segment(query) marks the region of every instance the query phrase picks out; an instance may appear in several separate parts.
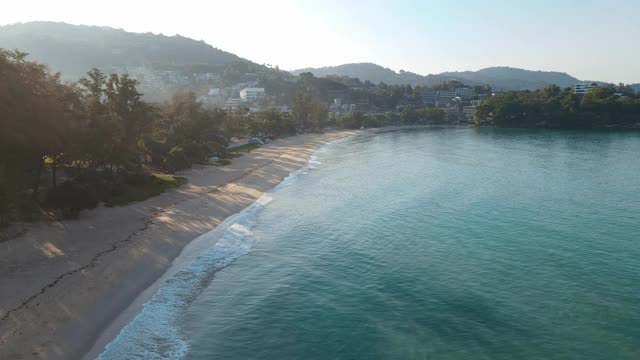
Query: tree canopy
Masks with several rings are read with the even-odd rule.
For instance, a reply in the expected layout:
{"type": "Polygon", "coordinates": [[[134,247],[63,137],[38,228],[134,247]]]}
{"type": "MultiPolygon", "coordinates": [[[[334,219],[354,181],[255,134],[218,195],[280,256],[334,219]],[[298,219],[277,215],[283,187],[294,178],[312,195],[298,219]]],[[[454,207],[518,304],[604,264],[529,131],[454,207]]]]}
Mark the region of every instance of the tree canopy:
{"type": "Polygon", "coordinates": [[[623,85],[598,87],[585,94],[575,94],[572,88],[561,89],[554,85],[546,86],[543,90],[533,91],[508,92],[490,98],[482,102],[476,111],[475,120],[477,125],[493,125],[501,127],[538,127],[561,128],[603,128],[607,127],[628,128],[638,127],[640,123],[640,98],[627,87],[623,85]]]}
{"type": "Polygon", "coordinates": [[[178,92],[171,101],[161,104],[151,104],[143,101],[137,82],[126,75],[108,74],[94,68],[76,83],[63,82],[59,74],[52,74],[46,66],[27,60],[25,53],[0,49],[0,225],[6,224],[12,219],[29,217],[29,213],[38,208],[65,208],[66,213],[73,215],[83,208],[95,206],[99,200],[107,202],[119,193],[127,182],[151,181],[147,168],[173,172],[198,163],[207,163],[212,156],[225,156],[229,140],[234,137],[276,137],[292,135],[298,132],[321,131],[327,121],[327,110],[310,95],[298,92],[291,98],[292,114],[271,109],[251,114],[247,109],[229,110],[204,108],[193,92],[178,92]]]}

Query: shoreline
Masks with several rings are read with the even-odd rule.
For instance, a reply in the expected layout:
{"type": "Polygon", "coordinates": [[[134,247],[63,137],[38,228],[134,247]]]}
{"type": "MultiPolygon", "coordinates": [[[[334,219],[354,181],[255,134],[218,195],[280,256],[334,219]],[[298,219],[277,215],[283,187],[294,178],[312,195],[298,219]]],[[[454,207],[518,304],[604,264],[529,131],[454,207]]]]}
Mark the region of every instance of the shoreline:
{"type": "MultiPolygon", "coordinates": [[[[264,192],[252,203],[238,212],[227,217],[224,221],[208,232],[200,235],[187,244],[173,261],[170,267],[148,287],[138,294],[135,300],[115,318],[109,326],[105,328],[95,342],[92,348],[83,356],[81,360],[91,360],[96,359],[106,350],[106,346],[116,340],[130,323],[140,316],[143,309],[152,300],[159,289],[166,285],[166,281],[179,272],[186,266],[216,245],[230,225],[235,223],[237,218],[242,216],[245,212],[260,202],[263,197],[274,191],[290,177],[305,169],[318,149],[331,143],[360,135],[394,129],[371,129],[352,131],[346,130],[346,134],[330,138],[311,149],[306,156],[306,161],[298,168],[282,178],[278,184],[264,192]]],[[[214,271],[218,272],[227,266],[214,271]]],[[[337,132],[345,132],[344,129],[337,132]]]]}
{"type": "Polygon", "coordinates": [[[153,285],[163,278],[174,263],[197,237],[214,229],[226,219],[238,213],[281,182],[289,174],[302,168],[317,148],[333,140],[367,132],[355,130],[301,135],[275,141],[234,160],[233,164],[226,167],[198,166],[179,174],[190,179],[186,185],[139,203],[111,209],[101,208],[83,213],[79,220],[49,224],[35,224],[27,233],[0,244],[0,292],[4,294],[0,303],[0,358],[15,359],[70,359],[97,356],[108,342],[127,324],[128,309],[135,315],[142,305],[146,295],[153,294],[153,285]]]}

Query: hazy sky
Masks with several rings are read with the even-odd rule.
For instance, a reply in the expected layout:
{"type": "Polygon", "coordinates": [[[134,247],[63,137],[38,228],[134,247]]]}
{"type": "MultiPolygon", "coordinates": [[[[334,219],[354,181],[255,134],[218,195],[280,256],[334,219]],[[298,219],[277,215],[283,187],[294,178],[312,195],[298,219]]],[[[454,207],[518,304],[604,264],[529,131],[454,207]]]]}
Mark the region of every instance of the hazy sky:
{"type": "Polygon", "coordinates": [[[461,0],[417,1],[342,0],[338,1],[300,0],[166,1],[120,0],[6,0],[0,13],[0,24],[39,20],[62,21],[74,24],[104,25],[136,32],[151,32],[169,35],[177,34],[205,41],[216,47],[260,63],[278,65],[284,69],[325,66],[353,62],[373,62],[397,70],[403,69],[423,74],[478,69],[491,66],[508,66],[539,70],[563,71],[579,78],[615,82],[640,82],[640,0],[603,1],[599,0],[461,0]]]}

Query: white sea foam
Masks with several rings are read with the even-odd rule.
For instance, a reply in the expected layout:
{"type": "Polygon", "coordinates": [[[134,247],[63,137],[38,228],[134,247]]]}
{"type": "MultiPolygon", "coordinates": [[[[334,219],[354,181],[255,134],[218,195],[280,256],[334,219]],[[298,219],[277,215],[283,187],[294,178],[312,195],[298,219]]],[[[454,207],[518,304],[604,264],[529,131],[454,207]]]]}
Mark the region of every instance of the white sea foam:
{"type": "MultiPolygon", "coordinates": [[[[132,358],[153,359],[182,359],[188,353],[189,345],[178,325],[185,308],[194,300],[207,285],[215,272],[229,265],[239,257],[248,253],[255,244],[252,230],[255,226],[257,218],[262,209],[273,200],[274,193],[299,181],[300,176],[306,174],[315,165],[321,164],[314,154],[304,168],[292,173],[272,190],[266,193],[253,204],[238,214],[230,222],[226,221],[213,231],[200,236],[210,238],[219,237],[215,245],[204,253],[196,257],[183,269],[168,277],[135,318],[121,330],[117,337],[107,345],[97,359],[104,360],[132,358]]],[[[318,151],[323,152],[327,150],[326,145],[318,151]]]]}
{"type": "Polygon", "coordinates": [[[317,160],[317,156],[316,155],[312,155],[309,160],[308,163],[312,165],[317,165],[321,164],[321,162],[317,160]]]}
{"type": "Polygon", "coordinates": [[[265,206],[273,200],[273,198],[270,194],[266,193],[265,193],[255,202],[259,204],[260,205],[265,206]]]}
{"type": "Polygon", "coordinates": [[[252,230],[257,216],[264,206],[260,202],[256,202],[240,214],[235,221],[224,228],[221,237],[213,247],[203,254],[197,257],[183,269],[169,277],[148,302],[144,306],[142,312],[135,317],[106,348],[104,352],[100,354],[99,359],[122,359],[136,357],[147,359],[182,359],[188,351],[188,342],[183,338],[177,325],[183,309],[189,305],[206,285],[211,276],[217,271],[227,266],[239,257],[248,253],[255,243],[252,230]]]}

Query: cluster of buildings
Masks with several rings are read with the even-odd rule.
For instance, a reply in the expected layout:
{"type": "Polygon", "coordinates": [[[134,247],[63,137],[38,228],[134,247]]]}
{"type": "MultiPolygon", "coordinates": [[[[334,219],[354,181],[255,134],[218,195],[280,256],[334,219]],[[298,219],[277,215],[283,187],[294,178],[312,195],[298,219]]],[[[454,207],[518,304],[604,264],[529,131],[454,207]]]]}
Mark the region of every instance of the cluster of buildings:
{"type": "Polygon", "coordinates": [[[467,87],[454,88],[435,90],[422,90],[416,92],[416,105],[422,107],[433,107],[441,109],[451,117],[457,117],[469,121],[473,119],[477,107],[483,99],[492,95],[488,93],[477,93],[473,88],[467,87]]]}
{"type": "Polygon", "coordinates": [[[243,77],[242,81],[231,86],[220,88],[210,88],[205,96],[203,95],[198,98],[206,107],[221,107],[227,109],[234,109],[242,107],[256,108],[255,103],[265,97],[265,89],[257,86],[258,82],[258,78],[256,74],[252,73],[246,73],[243,77]]]}
{"type": "Polygon", "coordinates": [[[462,100],[478,96],[486,96],[486,94],[476,94],[473,88],[457,88],[438,90],[422,90],[417,92],[416,96],[421,106],[433,106],[441,108],[449,107],[450,103],[457,99],[462,100]]]}
{"type": "Polygon", "coordinates": [[[265,96],[265,89],[256,87],[248,87],[233,85],[235,86],[224,88],[211,88],[206,95],[201,96],[197,99],[208,107],[221,107],[227,109],[235,109],[241,107],[250,107],[253,105],[265,96]]]}
{"type": "Polygon", "coordinates": [[[248,84],[237,84],[229,88],[225,89],[225,93],[229,93],[230,88],[232,96],[227,97],[222,105],[223,108],[231,110],[241,107],[249,107],[253,111],[258,111],[259,107],[256,103],[265,96],[265,89],[256,87],[255,84],[251,84],[252,87],[247,87],[248,84]]]}
{"type": "Polygon", "coordinates": [[[221,80],[221,75],[218,73],[212,73],[208,72],[206,73],[199,73],[193,74],[193,80],[196,82],[205,83],[216,82],[221,80]]]}
{"type": "Polygon", "coordinates": [[[170,70],[159,70],[152,67],[140,66],[130,66],[112,68],[113,73],[126,74],[139,82],[139,87],[144,93],[179,87],[189,87],[195,91],[199,91],[203,88],[207,89],[205,94],[198,98],[206,107],[221,107],[232,109],[242,106],[250,107],[265,96],[265,89],[258,87],[258,76],[254,73],[247,73],[234,85],[226,87],[208,87],[214,84],[220,84],[222,79],[221,74],[208,72],[202,73],[186,74],[182,72],[170,70]]]}
{"type": "MultiPolygon", "coordinates": [[[[114,72],[121,74],[127,74],[140,83],[140,87],[143,92],[161,89],[169,89],[175,87],[190,87],[200,92],[204,87],[207,91],[197,99],[207,107],[217,107],[228,109],[247,108],[251,111],[260,111],[264,109],[265,88],[258,86],[258,76],[254,73],[245,73],[235,85],[221,87],[211,87],[209,86],[222,83],[222,76],[218,73],[204,73],[186,74],[182,72],[171,70],[158,70],[152,67],[140,66],[131,67],[113,68],[114,72]]],[[[344,113],[357,112],[375,112],[399,110],[410,108],[436,107],[441,109],[451,116],[457,116],[469,120],[473,118],[475,111],[481,100],[490,94],[478,94],[473,88],[467,87],[434,90],[430,89],[417,91],[411,96],[406,96],[398,101],[394,101],[388,96],[382,94],[355,92],[349,92],[342,88],[327,91],[328,111],[330,116],[344,113]]],[[[586,93],[598,84],[581,84],[574,87],[575,93],[586,93]]],[[[274,106],[280,112],[290,112],[289,106],[274,106]]]]}
{"type": "Polygon", "coordinates": [[[157,89],[169,86],[186,86],[198,83],[220,80],[220,74],[214,73],[199,73],[189,75],[179,71],[171,70],[159,70],[152,67],[140,66],[131,66],[127,67],[116,67],[111,70],[119,75],[126,74],[139,82],[141,88],[153,89],[157,89]]]}
{"type": "MultiPolygon", "coordinates": [[[[599,87],[599,84],[595,82],[585,82],[587,83],[582,83],[573,85],[573,92],[576,94],[586,94],[593,90],[594,89],[599,87]]],[[[612,94],[617,97],[621,100],[622,100],[628,97],[624,92],[620,91],[616,92],[612,94]]]]}
{"type": "Polygon", "coordinates": [[[336,114],[354,112],[358,109],[356,104],[343,104],[342,99],[343,98],[334,98],[333,102],[329,105],[329,109],[328,110],[331,116],[332,114],[336,114]]]}
{"type": "Polygon", "coordinates": [[[462,114],[465,119],[469,121],[473,119],[476,112],[477,107],[479,106],[482,100],[481,99],[478,99],[474,100],[470,100],[468,105],[463,105],[462,108],[462,114]]]}
{"type": "Polygon", "coordinates": [[[346,94],[344,90],[329,91],[328,96],[330,101],[328,107],[329,115],[332,116],[355,111],[369,113],[396,111],[400,111],[404,109],[416,109],[430,107],[438,108],[445,112],[450,118],[456,118],[469,121],[473,119],[477,107],[483,99],[492,95],[488,93],[477,93],[472,87],[462,87],[458,88],[418,90],[411,95],[405,94],[401,99],[394,101],[387,95],[371,93],[364,95],[356,95],[361,93],[346,94]]]}
{"type": "Polygon", "coordinates": [[[246,102],[255,101],[264,97],[265,93],[265,89],[263,88],[251,87],[247,87],[239,91],[239,96],[241,100],[246,102]]]}

